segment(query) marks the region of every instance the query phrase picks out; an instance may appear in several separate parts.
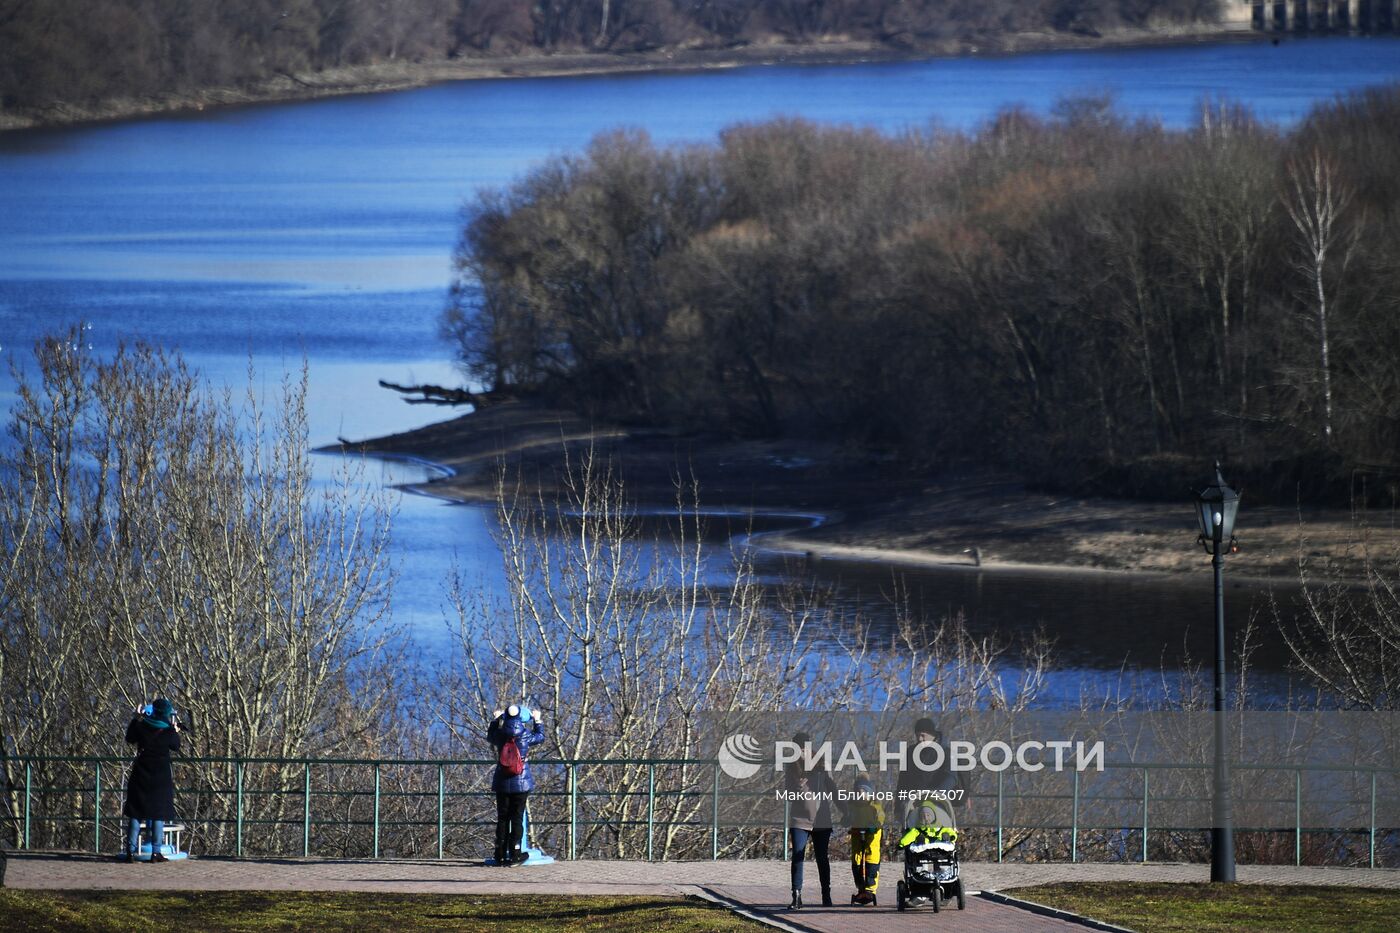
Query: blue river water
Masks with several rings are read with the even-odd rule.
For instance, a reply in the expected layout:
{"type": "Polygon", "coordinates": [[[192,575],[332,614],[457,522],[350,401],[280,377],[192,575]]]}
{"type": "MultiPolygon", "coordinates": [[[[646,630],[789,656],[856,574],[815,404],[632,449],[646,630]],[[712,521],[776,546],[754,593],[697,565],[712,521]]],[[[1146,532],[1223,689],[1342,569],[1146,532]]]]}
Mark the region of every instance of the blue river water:
{"type": "MultiPolygon", "coordinates": [[[[118,123],[0,134],[0,354],[20,362],[37,336],[80,322],[98,353],[137,338],[177,347],[215,383],[240,385],[251,359],[259,382],[274,385],[305,358],[310,371],[312,443],[383,434],[435,420],[446,412],[406,407],[375,380],[454,382],[449,351],[436,334],[462,209],[483,187],[504,185],[551,155],[576,151],[598,132],[621,126],[645,128],[657,142],[708,141],[726,125],[784,115],[898,131],[932,124],[969,129],[1010,105],[1046,114],[1064,96],[1110,93],[1123,112],[1183,127],[1204,97],[1223,97],[1245,104],[1267,119],[1288,125],[1317,102],[1351,89],[1400,79],[1400,39],[1373,37],[982,57],[840,66],[754,67],[722,71],[462,82],[398,93],[254,106],[118,123]]],[[[401,572],[394,613],[429,648],[440,638],[444,580],[454,559],[469,579],[500,580],[487,512],[406,496],[399,506],[394,546],[401,572]]],[[[1167,638],[1154,630],[1131,647],[1115,640],[1110,649],[1075,638],[1090,620],[1142,600],[1125,589],[1093,597],[1045,584],[1028,595],[991,597],[960,576],[929,595],[929,605],[965,609],[984,627],[1002,629],[1044,621],[1061,639],[1075,665],[1110,671],[1124,661],[1156,665],[1167,638]]],[[[391,463],[374,467],[376,482],[421,478],[419,468],[391,463]]],[[[13,383],[0,374],[0,406],[13,399],[13,383]]]]}

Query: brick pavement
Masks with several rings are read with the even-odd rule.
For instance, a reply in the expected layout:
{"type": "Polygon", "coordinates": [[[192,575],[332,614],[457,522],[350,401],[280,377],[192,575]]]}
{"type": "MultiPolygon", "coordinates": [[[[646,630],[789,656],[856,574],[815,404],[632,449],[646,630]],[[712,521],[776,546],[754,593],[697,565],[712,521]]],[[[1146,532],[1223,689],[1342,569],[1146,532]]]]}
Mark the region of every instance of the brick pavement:
{"type": "Polygon", "coordinates": [[[706,885],[704,893],[743,912],[780,928],[808,933],[845,933],[854,929],[867,933],[925,933],[932,929],[950,933],[1084,933],[1085,928],[1078,924],[1034,914],[1008,905],[992,903],[979,897],[969,897],[966,911],[946,907],[937,915],[928,907],[901,913],[894,908],[894,881],[892,877],[887,885],[883,883],[880,907],[870,908],[849,906],[849,888],[844,891],[837,885],[836,906],[825,908],[809,904],[817,894],[810,884],[806,894],[808,905],[798,912],[787,911],[788,892],[781,887],[754,885],[706,885]]]}
{"type": "MultiPolygon", "coordinates": [[[[456,860],[235,859],[207,857],[162,865],[122,864],[105,857],[65,853],[11,853],[6,886],[33,889],[281,890],[467,894],[527,893],[531,894],[706,896],[787,929],[826,933],[857,928],[874,933],[926,930],[935,919],[927,909],[901,914],[894,910],[894,876],[885,879],[881,908],[853,908],[840,902],[849,900],[850,886],[842,864],[833,865],[838,907],[787,912],[787,864],[775,860],[699,862],[561,861],[552,865],[502,869],[456,860]]],[[[1204,884],[1209,875],[1205,864],[965,863],[962,871],[969,890],[1004,890],[1057,881],[1158,881],[1204,884]]],[[[972,897],[967,911],[951,910],[937,918],[938,928],[968,933],[1019,933],[1084,930],[1075,924],[972,897]]],[[[1239,880],[1250,883],[1346,885],[1400,889],[1400,871],[1279,866],[1239,866],[1239,880]]],[[[807,899],[816,897],[814,870],[808,869],[807,899]]]]}

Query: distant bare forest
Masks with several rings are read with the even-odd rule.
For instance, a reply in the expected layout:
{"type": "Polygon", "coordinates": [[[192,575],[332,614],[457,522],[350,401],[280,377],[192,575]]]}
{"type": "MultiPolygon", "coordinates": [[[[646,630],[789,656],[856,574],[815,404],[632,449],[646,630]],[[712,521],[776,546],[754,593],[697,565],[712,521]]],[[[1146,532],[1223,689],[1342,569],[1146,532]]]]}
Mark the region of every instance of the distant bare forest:
{"type": "Polygon", "coordinates": [[[247,84],[279,74],[384,62],[542,54],[559,51],[631,52],[673,47],[718,47],[770,40],[804,42],[825,38],[863,39],[911,49],[942,40],[1036,30],[1092,34],[1111,27],[1211,20],[1216,14],[1218,0],[836,0],[359,0],[0,0],[0,105],[9,108],[41,108],[60,103],[94,104],[113,97],[136,97],[247,84]]]}
{"type": "Polygon", "coordinates": [[[1388,507],[1400,488],[1400,85],[1327,102],[1287,132],[1226,103],[1204,103],[1195,126],[1182,132],[1117,113],[1106,99],[1067,100],[1048,118],[1011,108],[971,133],[932,129],[895,135],[788,120],[730,127],[715,144],[660,149],[634,131],[602,135],[582,154],[557,158],[474,205],[458,251],[458,287],[443,324],[470,373],[488,386],[536,394],[607,417],[763,436],[806,434],[896,451],[912,465],[979,457],[1061,485],[1103,480],[1117,491],[1180,493],[1201,462],[1220,456],[1255,494],[1344,496],[1363,482],[1388,507]]]}

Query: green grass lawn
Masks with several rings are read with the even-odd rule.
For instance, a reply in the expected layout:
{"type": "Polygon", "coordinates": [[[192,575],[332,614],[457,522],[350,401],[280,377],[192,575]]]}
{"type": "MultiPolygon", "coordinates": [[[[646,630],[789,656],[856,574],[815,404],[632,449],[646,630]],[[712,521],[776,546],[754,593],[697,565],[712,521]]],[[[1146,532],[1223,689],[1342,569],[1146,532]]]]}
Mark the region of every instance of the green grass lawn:
{"type": "Polygon", "coordinates": [[[1400,929],[1400,890],[1308,886],[1126,883],[1061,883],[1008,890],[1007,895],[1081,914],[1146,933],[1212,933],[1216,931],[1288,931],[1292,933],[1328,933],[1345,931],[1387,933],[1400,929]]]}
{"type": "Polygon", "coordinates": [[[606,931],[610,933],[687,933],[691,931],[754,931],[764,928],[701,900],[646,897],[387,895],[356,893],[250,892],[67,892],[0,890],[0,931],[163,931],[167,933],[201,933],[205,931],[342,931],[387,930],[400,931],[479,930],[495,933],[524,933],[528,931],[606,931]]]}

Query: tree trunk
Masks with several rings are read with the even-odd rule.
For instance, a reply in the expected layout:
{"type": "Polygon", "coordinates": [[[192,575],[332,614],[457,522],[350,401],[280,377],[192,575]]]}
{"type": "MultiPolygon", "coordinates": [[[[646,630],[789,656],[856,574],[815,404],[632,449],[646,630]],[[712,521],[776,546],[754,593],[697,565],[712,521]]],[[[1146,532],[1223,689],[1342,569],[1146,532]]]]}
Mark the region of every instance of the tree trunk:
{"type": "Polygon", "coordinates": [[[1299,236],[1299,258],[1294,264],[1309,286],[1306,300],[1316,321],[1322,396],[1323,419],[1322,432],[1324,441],[1330,445],[1333,433],[1333,406],[1330,365],[1329,313],[1334,302],[1328,293],[1327,281],[1332,264],[1337,262],[1337,249],[1341,251],[1340,264],[1345,270],[1355,246],[1355,231],[1344,230],[1340,220],[1351,199],[1351,192],[1337,184],[1335,165],[1317,150],[1305,165],[1289,164],[1289,174],[1293,191],[1285,206],[1299,236]]]}

